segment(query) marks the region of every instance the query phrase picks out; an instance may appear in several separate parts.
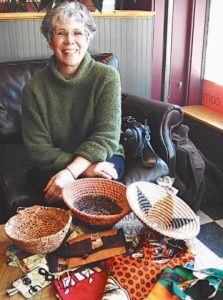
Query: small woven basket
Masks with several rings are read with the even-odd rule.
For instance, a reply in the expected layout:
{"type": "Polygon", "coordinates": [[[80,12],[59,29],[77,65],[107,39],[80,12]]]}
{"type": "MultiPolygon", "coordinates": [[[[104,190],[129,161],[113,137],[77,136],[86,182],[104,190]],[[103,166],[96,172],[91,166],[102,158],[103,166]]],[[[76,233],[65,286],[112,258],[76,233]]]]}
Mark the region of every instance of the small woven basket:
{"type": "Polygon", "coordinates": [[[74,214],[78,218],[83,221],[91,225],[110,225],[115,223],[130,212],[130,208],[128,202],[126,198],[126,186],[116,181],[100,178],[84,178],[75,181],[71,184],[66,186],[63,191],[63,198],[65,203],[74,214]]]}
{"type": "Polygon", "coordinates": [[[17,215],[11,217],[5,225],[5,231],[7,236],[12,240],[15,245],[28,252],[34,254],[42,254],[51,252],[58,248],[64,239],[69,229],[72,219],[70,212],[63,209],[52,207],[45,207],[36,205],[31,207],[18,210],[17,215]]]}
{"type": "Polygon", "coordinates": [[[153,183],[145,182],[136,182],[129,185],[127,191],[127,199],[134,213],[148,226],[152,229],[166,236],[178,239],[190,239],[194,237],[199,233],[200,227],[199,219],[188,205],[181,199],[175,195],[169,190],[166,188],[153,183]]]}

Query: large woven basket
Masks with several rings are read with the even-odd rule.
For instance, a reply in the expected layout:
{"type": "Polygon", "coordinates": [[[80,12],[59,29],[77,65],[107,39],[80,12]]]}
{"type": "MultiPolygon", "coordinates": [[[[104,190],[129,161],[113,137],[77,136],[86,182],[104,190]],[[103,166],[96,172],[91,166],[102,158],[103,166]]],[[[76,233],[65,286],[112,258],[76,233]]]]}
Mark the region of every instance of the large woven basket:
{"type": "Polygon", "coordinates": [[[9,219],[5,226],[5,231],[7,236],[12,240],[15,245],[28,252],[34,254],[39,254],[48,253],[53,251],[58,248],[64,239],[69,229],[72,219],[70,212],[63,209],[52,207],[45,207],[36,205],[31,207],[19,210],[17,214],[9,219]]]}
{"type": "Polygon", "coordinates": [[[130,208],[128,202],[126,198],[126,186],[121,183],[111,180],[100,178],[85,178],[74,181],[72,184],[66,186],[63,191],[63,197],[65,203],[77,218],[91,225],[110,225],[115,223],[130,212],[130,208]]]}
{"type": "Polygon", "coordinates": [[[200,227],[199,219],[192,210],[182,199],[171,193],[171,191],[166,188],[153,183],[145,182],[136,182],[129,185],[127,191],[127,198],[132,209],[139,218],[148,226],[152,229],[166,236],[178,239],[189,239],[195,237],[199,233],[200,227]]]}

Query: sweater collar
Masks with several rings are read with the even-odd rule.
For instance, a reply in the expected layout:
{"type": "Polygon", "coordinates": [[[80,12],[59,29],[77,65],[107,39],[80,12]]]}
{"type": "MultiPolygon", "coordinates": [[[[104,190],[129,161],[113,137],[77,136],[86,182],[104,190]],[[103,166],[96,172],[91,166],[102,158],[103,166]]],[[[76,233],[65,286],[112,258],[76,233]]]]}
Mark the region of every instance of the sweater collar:
{"type": "Polygon", "coordinates": [[[87,51],[84,57],[73,78],[69,79],[65,79],[62,75],[57,69],[56,64],[56,60],[55,55],[52,55],[49,61],[49,69],[54,78],[62,83],[67,84],[71,84],[78,83],[86,79],[85,78],[85,77],[89,72],[93,66],[95,62],[94,60],[88,52],[87,51]]]}

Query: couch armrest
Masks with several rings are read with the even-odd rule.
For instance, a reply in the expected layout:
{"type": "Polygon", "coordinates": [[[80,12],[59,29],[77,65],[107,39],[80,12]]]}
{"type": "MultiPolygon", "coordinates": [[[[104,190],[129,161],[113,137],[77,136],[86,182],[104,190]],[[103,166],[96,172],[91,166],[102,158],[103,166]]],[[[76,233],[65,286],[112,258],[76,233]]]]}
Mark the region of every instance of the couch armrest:
{"type": "Polygon", "coordinates": [[[175,148],[173,144],[171,136],[171,132],[182,123],[183,119],[183,113],[180,106],[161,102],[157,100],[148,99],[128,94],[122,94],[122,112],[123,116],[132,115],[139,121],[143,123],[146,117],[148,120],[148,122],[151,128],[151,142],[155,150],[158,154],[167,164],[169,168],[170,176],[174,175],[176,155],[175,152],[175,148]]]}

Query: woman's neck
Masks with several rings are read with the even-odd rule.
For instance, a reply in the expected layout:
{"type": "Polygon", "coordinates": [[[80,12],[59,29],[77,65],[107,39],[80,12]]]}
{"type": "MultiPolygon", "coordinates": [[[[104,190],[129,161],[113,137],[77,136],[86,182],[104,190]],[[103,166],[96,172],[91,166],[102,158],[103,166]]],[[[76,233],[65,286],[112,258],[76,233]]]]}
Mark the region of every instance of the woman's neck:
{"type": "Polygon", "coordinates": [[[74,68],[73,66],[69,66],[65,67],[64,64],[62,67],[57,61],[56,63],[56,67],[59,73],[66,79],[70,79],[74,77],[79,66],[77,66],[74,68]]]}

